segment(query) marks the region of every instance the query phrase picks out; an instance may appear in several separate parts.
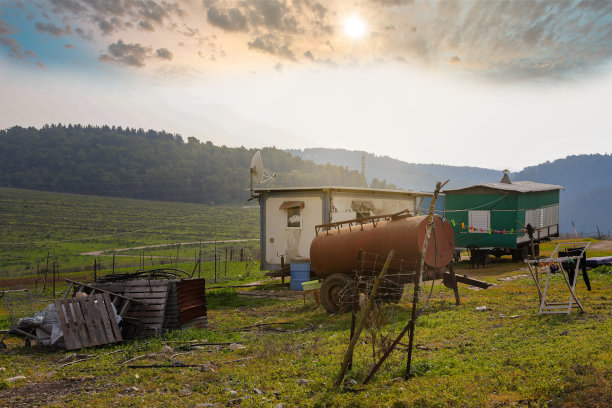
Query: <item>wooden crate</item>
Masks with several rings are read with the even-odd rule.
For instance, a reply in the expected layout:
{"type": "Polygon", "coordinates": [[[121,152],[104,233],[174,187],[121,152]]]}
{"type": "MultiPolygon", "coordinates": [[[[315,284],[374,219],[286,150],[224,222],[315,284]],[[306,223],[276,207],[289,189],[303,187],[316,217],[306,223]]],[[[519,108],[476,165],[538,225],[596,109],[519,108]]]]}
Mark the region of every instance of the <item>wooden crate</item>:
{"type": "Polygon", "coordinates": [[[125,288],[124,295],[135,300],[142,302],[144,304],[135,304],[130,307],[125,316],[128,321],[132,318],[138,319],[134,335],[141,336],[157,335],[162,333],[168,293],[169,280],[152,280],[144,279],[142,280],[133,280],[124,282],[125,288]]]}

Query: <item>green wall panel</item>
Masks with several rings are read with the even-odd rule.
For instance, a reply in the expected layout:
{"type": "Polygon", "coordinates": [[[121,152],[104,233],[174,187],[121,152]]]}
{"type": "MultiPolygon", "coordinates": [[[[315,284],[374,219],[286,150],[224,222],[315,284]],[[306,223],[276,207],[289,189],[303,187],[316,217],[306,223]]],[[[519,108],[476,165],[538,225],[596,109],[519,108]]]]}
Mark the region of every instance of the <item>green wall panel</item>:
{"type": "Polygon", "coordinates": [[[518,197],[518,208],[525,209],[531,209],[543,207],[552,205],[559,204],[559,190],[554,191],[535,192],[520,194],[518,197]]]}

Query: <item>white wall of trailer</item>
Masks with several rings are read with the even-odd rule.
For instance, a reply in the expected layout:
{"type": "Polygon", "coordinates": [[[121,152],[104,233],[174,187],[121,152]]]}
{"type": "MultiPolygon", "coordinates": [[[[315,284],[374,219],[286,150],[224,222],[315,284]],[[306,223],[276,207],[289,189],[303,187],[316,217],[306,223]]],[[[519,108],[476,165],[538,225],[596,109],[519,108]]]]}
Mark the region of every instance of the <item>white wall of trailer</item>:
{"type": "Polygon", "coordinates": [[[305,195],[301,196],[293,194],[289,196],[273,196],[265,198],[265,261],[270,264],[280,264],[280,259],[284,254],[286,263],[300,259],[308,259],[310,255],[310,244],[316,236],[314,226],[323,223],[322,217],[323,211],[323,199],[319,196],[314,197],[305,195]],[[288,227],[288,209],[279,208],[287,201],[303,201],[305,207],[299,210],[301,222],[299,227],[288,227]]]}
{"type": "Polygon", "coordinates": [[[365,207],[371,207],[369,215],[372,216],[378,215],[393,214],[404,210],[408,210],[414,213],[416,207],[417,197],[397,196],[388,197],[370,194],[359,194],[347,192],[333,192],[331,197],[330,214],[330,222],[336,222],[350,220],[358,217],[358,212],[354,209],[361,204],[365,207]]]}

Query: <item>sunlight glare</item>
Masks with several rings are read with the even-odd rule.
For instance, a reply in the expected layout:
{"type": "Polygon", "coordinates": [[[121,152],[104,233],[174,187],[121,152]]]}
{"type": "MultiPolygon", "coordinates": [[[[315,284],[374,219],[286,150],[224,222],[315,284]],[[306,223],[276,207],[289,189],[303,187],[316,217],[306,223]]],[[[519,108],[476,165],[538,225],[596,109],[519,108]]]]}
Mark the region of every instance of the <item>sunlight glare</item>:
{"type": "Polygon", "coordinates": [[[360,17],[356,15],[349,16],[344,22],[344,30],[347,35],[353,39],[357,39],[361,38],[365,35],[366,31],[366,25],[360,17]]]}

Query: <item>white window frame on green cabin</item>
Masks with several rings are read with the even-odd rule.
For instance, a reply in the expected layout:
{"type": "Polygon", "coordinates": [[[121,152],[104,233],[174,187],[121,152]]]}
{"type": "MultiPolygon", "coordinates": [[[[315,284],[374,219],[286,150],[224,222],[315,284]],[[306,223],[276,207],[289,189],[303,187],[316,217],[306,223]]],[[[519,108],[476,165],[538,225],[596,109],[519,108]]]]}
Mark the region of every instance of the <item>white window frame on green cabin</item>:
{"type": "Polygon", "coordinates": [[[476,233],[488,233],[491,227],[490,218],[490,210],[468,210],[468,216],[469,232],[476,233]],[[475,229],[472,231],[472,227],[475,229]]]}

